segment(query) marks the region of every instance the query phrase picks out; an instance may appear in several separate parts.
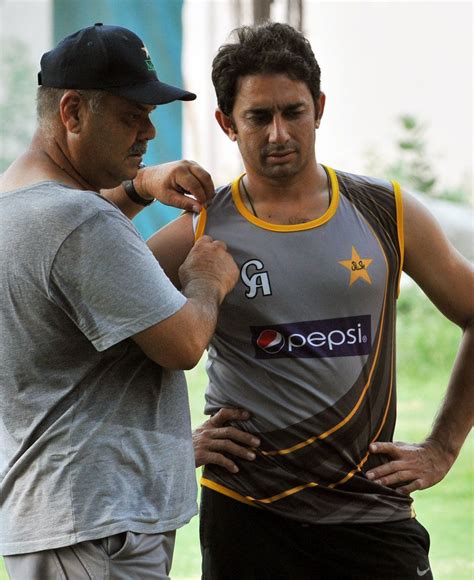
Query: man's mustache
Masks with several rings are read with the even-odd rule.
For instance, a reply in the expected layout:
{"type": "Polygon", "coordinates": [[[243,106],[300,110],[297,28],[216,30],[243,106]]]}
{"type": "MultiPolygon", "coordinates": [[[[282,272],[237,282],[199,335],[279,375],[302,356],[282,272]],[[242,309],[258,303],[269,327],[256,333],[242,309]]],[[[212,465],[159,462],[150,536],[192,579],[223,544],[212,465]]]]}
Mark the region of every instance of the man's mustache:
{"type": "Polygon", "coordinates": [[[145,154],[147,149],[147,144],[142,142],[136,142],[129,150],[129,155],[139,155],[141,156],[145,154]]]}
{"type": "Polygon", "coordinates": [[[263,156],[268,156],[277,154],[278,155],[284,155],[288,153],[295,152],[299,152],[299,147],[297,143],[286,143],[284,144],[272,145],[268,145],[263,148],[262,152],[263,156]]]}

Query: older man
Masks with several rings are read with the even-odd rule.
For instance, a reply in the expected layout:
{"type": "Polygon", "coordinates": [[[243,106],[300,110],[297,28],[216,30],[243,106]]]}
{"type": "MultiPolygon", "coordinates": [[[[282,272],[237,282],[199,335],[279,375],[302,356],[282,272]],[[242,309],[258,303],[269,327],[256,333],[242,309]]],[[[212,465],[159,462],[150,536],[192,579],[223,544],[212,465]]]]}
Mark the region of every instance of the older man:
{"type": "Polygon", "coordinates": [[[128,218],[161,193],[186,207],[200,206],[213,193],[210,177],[198,166],[188,163],[138,171],[148,142],[156,133],[149,116],[156,105],[195,98],[193,94],[159,81],[145,45],[135,34],[124,28],[96,24],[67,37],[42,58],[38,96],[38,129],[28,150],[12,164],[0,180],[0,272],[1,446],[0,469],[1,484],[0,541],[9,575],[16,580],[41,580],[57,578],[168,578],[175,532],[196,513],[195,477],[186,386],[181,370],[196,364],[214,331],[219,304],[237,281],[237,269],[224,244],[206,237],[194,248],[180,270],[182,293],[172,285],[128,218]],[[196,202],[182,196],[182,190],[193,192],[196,202]],[[117,188],[100,196],[104,188],[117,188]]]}

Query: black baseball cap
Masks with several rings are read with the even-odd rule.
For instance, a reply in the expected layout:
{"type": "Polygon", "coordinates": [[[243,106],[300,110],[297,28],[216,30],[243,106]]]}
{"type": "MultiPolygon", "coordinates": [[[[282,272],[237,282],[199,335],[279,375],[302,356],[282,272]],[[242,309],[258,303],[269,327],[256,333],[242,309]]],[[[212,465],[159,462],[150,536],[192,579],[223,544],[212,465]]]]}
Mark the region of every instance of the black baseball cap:
{"type": "Polygon", "coordinates": [[[195,94],[162,82],[158,79],[156,71],[147,49],[141,39],[134,33],[126,28],[96,23],[95,25],[80,30],[66,37],[52,50],[44,54],[41,59],[41,70],[38,74],[38,84],[42,86],[69,89],[99,89],[144,104],[162,105],[177,100],[189,101],[196,98],[195,94]]]}

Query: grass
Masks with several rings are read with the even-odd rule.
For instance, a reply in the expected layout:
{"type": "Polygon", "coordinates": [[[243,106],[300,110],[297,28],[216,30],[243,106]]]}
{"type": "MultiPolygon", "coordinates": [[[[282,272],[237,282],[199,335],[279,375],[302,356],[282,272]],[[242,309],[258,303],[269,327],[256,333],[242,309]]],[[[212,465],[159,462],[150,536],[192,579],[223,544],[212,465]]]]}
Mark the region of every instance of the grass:
{"type": "MultiPolygon", "coordinates": [[[[403,291],[399,300],[397,337],[398,343],[398,415],[396,439],[408,441],[420,441],[428,432],[437,410],[442,400],[461,335],[461,331],[442,317],[415,286],[403,291]]],[[[444,480],[432,488],[414,494],[417,517],[429,531],[431,536],[431,564],[437,579],[456,580],[472,580],[474,576],[473,480],[474,470],[474,440],[471,432],[456,462],[444,480]]]]}
{"type": "MultiPolygon", "coordinates": [[[[421,441],[426,435],[442,399],[461,334],[459,329],[445,320],[423,296],[416,287],[403,288],[398,307],[398,328],[397,332],[398,350],[398,416],[396,439],[412,442],[421,441]]],[[[430,557],[436,580],[470,580],[474,579],[473,486],[474,468],[473,464],[474,444],[471,434],[455,464],[445,479],[433,488],[414,494],[417,517],[430,532],[432,545],[430,557]]],[[[178,532],[172,575],[173,580],[197,580],[200,576],[200,557],[198,531],[198,517],[178,532]]],[[[192,413],[193,426],[202,422],[203,393],[206,383],[204,366],[202,362],[198,367],[187,373],[192,413]]],[[[7,576],[0,567],[0,580],[6,580],[7,576]]]]}

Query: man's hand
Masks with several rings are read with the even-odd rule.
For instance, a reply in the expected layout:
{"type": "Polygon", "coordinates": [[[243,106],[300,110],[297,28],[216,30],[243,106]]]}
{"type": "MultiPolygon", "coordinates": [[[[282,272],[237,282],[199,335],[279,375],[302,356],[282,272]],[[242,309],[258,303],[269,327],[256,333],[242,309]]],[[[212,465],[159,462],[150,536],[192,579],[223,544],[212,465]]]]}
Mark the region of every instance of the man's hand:
{"type": "Polygon", "coordinates": [[[134,180],[134,185],[137,193],[145,199],[154,197],[164,204],[192,212],[197,213],[212,200],[214,193],[214,185],[210,174],[194,161],[182,160],[163,164],[146,167],[140,170],[134,180]]]}
{"type": "Polygon", "coordinates": [[[189,290],[198,291],[200,287],[205,294],[215,289],[217,291],[219,304],[235,285],[238,279],[239,271],[233,258],[227,251],[226,243],[214,240],[209,236],[202,236],[196,242],[183,263],[179,269],[179,277],[184,294],[189,297],[189,290]]]}
{"type": "Polygon", "coordinates": [[[385,454],[391,458],[388,462],[367,472],[367,477],[383,485],[392,487],[404,494],[408,495],[414,491],[429,488],[442,480],[454,463],[455,457],[443,450],[440,444],[432,440],[428,440],[420,444],[409,444],[401,442],[392,443],[386,442],[380,442],[372,443],[369,448],[371,453],[385,454]]]}
{"type": "Polygon", "coordinates": [[[251,434],[233,427],[225,425],[231,420],[246,421],[250,416],[247,411],[239,409],[224,408],[193,431],[193,439],[196,467],[211,463],[222,466],[232,473],[239,472],[237,465],[227,455],[231,455],[251,461],[255,459],[256,455],[250,448],[254,448],[260,445],[259,439],[251,434]]]}

